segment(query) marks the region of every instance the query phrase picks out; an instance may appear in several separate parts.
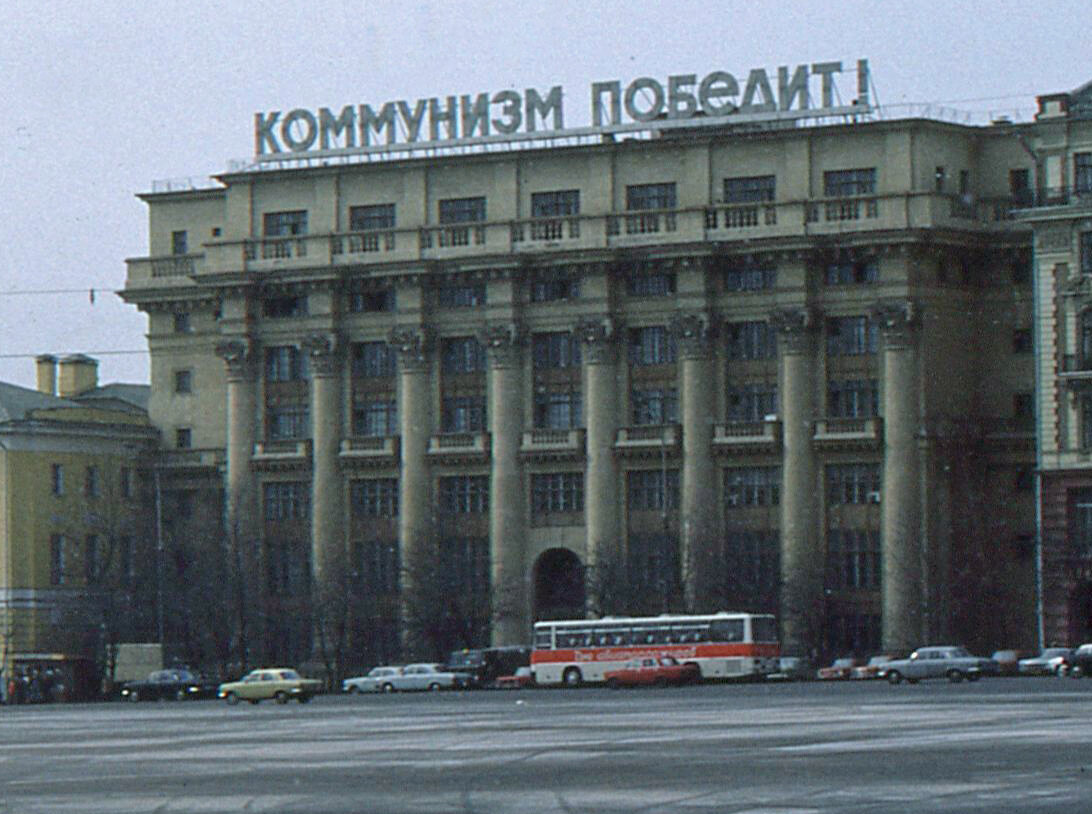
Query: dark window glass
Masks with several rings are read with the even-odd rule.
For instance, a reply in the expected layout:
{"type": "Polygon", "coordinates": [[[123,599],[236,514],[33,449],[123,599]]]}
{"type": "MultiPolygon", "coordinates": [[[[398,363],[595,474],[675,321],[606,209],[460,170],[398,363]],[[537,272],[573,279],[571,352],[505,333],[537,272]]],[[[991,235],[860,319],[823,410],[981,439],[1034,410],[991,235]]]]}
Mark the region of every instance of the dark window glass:
{"type": "Polygon", "coordinates": [[[306,296],[284,296],[280,297],[271,297],[263,299],[263,315],[268,318],[287,318],[305,316],[308,312],[308,300],[306,296]]]}
{"type": "Polygon", "coordinates": [[[827,465],[826,472],[828,505],[863,504],[880,502],[880,469],[877,464],[859,463],[827,465]]]}
{"type": "Polygon", "coordinates": [[[531,285],[531,302],[551,302],[575,299],[579,297],[580,289],[579,280],[572,278],[541,278],[533,281],[531,285]]]}
{"type": "Polygon", "coordinates": [[[439,224],[456,224],[486,221],[486,197],[470,197],[468,198],[448,199],[439,201],[439,224]]]}
{"type": "Polygon", "coordinates": [[[677,389],[673,387],[654,387],[652,388],[638,388],[631,391],[631,420],[634,425],[659,425],[676,423],[678,419],[678,402],[677,389]]]}
{"type": "Polygon", "coordinates": [[[830,529],[827,533],[827,566],[826,587],[833,589],[878,589],[881,585],[881,553],[879,532],[874,530],[830,529]]]}
{"type": "Polygon", "coordinates": [[[852,317],[838,317],[827,320],[827,353],[832,356],[845,355],[863,355],[875,353],[878,345],[878,329],[867,316],[854,316],[852,317]]]}
{"type": "Polygon", "coordinates": [[[487,512],[489,508],[489,476],[452,476],[439,478],[439,502],[441,511],[446,514],[478,514],[487,512]]]}
{"type": "Polygon", "coordinates": [[[441,364],[443,373],[460,374],[485,372],[486,366],[486,355],[484,349],[475,337],[459,337],[444,339],[441,344],[441,364]]]}
{"type": "Polygon", "coordinates": [[[192,447],[192,431],[188,428],[179,428],[175,430],[175,449],[188,449],[192,447]]]}
{"type": "Polygon", "coordinates": [[[263,217],[263,232],[266,237],[273,237],[303,235],[308,234],[308,212],[303,210],[289,211],[265,213],[263,217]]]}
{"type": "Polygon", "coordinates": [[[355,403],[353,409],[353,431],[355,435],[369,437],[395,436],[399,432],[396,402],[393,398],[379,397],[381,398],[366,399],[355,403]]]}
{"type": "Polygon", "coordinates": [[[307,370],[306,357],[296,346],[275,346],[266,349],[266,379],[271,382],[286,381],[299,381],[307,378],[307,370]]]}
{"type": "Polygon", "coordinates": [[[393,518],[398,516],[399,506],[398,480],[393,478],[371,479],[353,481],[351,487],[351,503],[354,516],[362,518],[393,518]]]}
{"type": "Polygon", "coordinates": [[[369,377],[387,378],[395,376],[395,352],[389,344],[383,341],[372,341],[353,344],[352,374],[357,377],[369,377]]]}
{"type": "Polygon", "coordinates": [[[269,407],[266,414],[267,432],[270,441],[301,439],[309,437],[310,431],[309,410],[306,405],[286,405],[269,407]]]}
{"type": "Polygon", "coordinates": [[[173,329],[175,333],[188,333],[192,331],[191,319],[189,312],[176,312],[173,316],[173,329]]]}
{"type": "Polygon", "coordinates": [[[1092,231],[1080,233],[1080,265],[1082,274],[1092,275],[1092,231]]]}
{"type": "Polygon", "coordinates": [[[532,340],[532,353],[534,369],[539,370],[579,367],[581,363],[581,348],[578,338],[568,331],[535,334],[532,340]]]}
{"type": "Polygon", "coordinates": [[[749,322],[728,323],[725,327],[727,358],[731,360],[753,360],[773,358],[776,356],[777,343],[775,329],[765,321],[751,321],[749,322]]]}
{"type": "Polygon", "coordinates": [[[631,329],[629,335],[629,359],[631,365],[640,366],[667,364],[675,363],[677,356],[677,351],[675,339],[671,332],[665,326],[651,326],[631,329]]]}
{"type": "Polygon", "coordinates": [[[349,208],[350,231],[365,231],[394,228],[396,224],[395,213],[395,203],[381,204],[355,206],[349,208]]]}
{"type": "Polygon", "coordinates": [[[181,255],[188,253],[188,247],[187,232],[183,230],[172,232],[171,247],[172,245],[172,254],[181,255]]]}
{"type": "Polygon", "coordinates": [[[394,290],[381,290],[377,291],[355,292],[350,295],[350,308],[353,313],[368,313],[391,312],[396,309],[396,299],[394,290]]]}
{"type": "Polygon", "coordinates": [[[577,472],[561,473],[537,474],[532,476],[532,515],[584,511],[583,473],[577,472]]]}
{"type": "Polygon", "coordinates": [[[675,182],[634,185],[627,185],[626,190],[626,209],[631,211],[642,210],[650,210],[673,209],[677,207],[676,188],[675,182]]]}
{"type": "Polygon", "coordinates": [[[564,190],[560,191],[532,193],[531,200],[531,211],[532,217],[556,217],[578,215],[580,211],[580,195],[579,190],[564,190]]]}
{"type": "Polygon", "coordinates": [[[660,511],[677,509],[679,504],[679,473],[677,469],[657,469],[653,470],[634,470],[627,473],[628,508],[637,511],[660,511]]]}
{"type": "Polygon", "coordinates": [[[759,176],[728,178],[724,179],[724,203],[746,203],[769,202],[775,200],[776,177],[772,175],[759,176]]]}
{"type": "Polygon", "coordinates": [[[64,473],[63,466],[59,464],[53,464],[51,467],[51,479],[52,493],[59,496],[64,494],[64,473]]]}
{"type": "Polygon", "coordinates": [[[401,569],[400,553],[397,541],[372,540],[356,541],[354,547],[356,571],[364,587],[365,592],[369,594],[397,594],[399,590],[401,569]]]}
{"type": "Polygon", "coordinates": [[[486,286],[482,284],[472,284],[474,285],[445,286],[437,289],[437,302],[438,306],[447,308],[474,307],[486,304],[486,286]]]}
{"type": "Polygon", "coordinates": [[[777,389],[776,384],[764,382],[755,382],[730,386],[726,393],[726,419],[731,422],[754,422],[763,421],[765,416],[777,414],[777,389]]]}
{"type": "Polygon", "coordinates": [[[676,277],[674,273],[666,272],[654,272],[648,273],[636,272],[626,275],[626,288],[628,296],[669,296],[674,294],[676,290],[676,277]]]}
{"type": "Polygon", "coordinates": [[[742,507],[773,506],[779,505],[780,495],[781,471],[779,467],[726,468],[724,475],[725,505],[730,508],[742,507]]]}
{"type": "Polygon", "coordinates": [[[570,429],[582,426],[582,400],[580,391],[569,388],[535,390],[534,398],[534,428],[539,429],[570,429]]]}
{"type": "Polygon", "coordinates": [[[1074,168],[1075,188],[1077,193],[1092,193],[1092,152],[1074,153],[1074,168]]]}
{"type": "Polygon", "coordinates": [[[264,516],[267,521],[310,520],[310,484],[305,482],[275,482],[264,484],[263,489],[264,516]]]}
{"type": "Polygon", "coordinates": [[[464,432],[480,432],[486,429],[486,401],[484,396],[470,395],[449,396],[442,399],[441,410],[441,431],[447,433],[464,432]]]}
{"type": "Polygon", "coordinates": [[[878,415],[878,389],[876,380],[869,379],[832,381],[828,383],[827,416],[837,418],[870,418],[878,415]]]}
{"type": "Polygon", "coordinates": [[[1032,201],[1032,196],[1030,186],[1030,175],[1028,169],[1014,169],[1009,172],[1010,192],[1014,201],[1018,205],[1029,205],[1032,201]]]}
{"type": "Polygon", "coordinates": [[[174,372],[174,392],[177,394],[188,394],[192,392],[192,372],[188,370],[178,370],[174,372]]]}
{"type": "Polygon", "coordinates": [[[1017,329],[1013,331],[1013,352],[1019,354],[1026,354],[1033,352],[1032,339],[1032,333],[1031,329],[1017,329]]]}
{"type": "Polygon", "coordinates": [[[840,257],[826,264],[824,277],[826,285],[841,285],[875,283],[878,278],[878,263],[874,258],[852,259],[848,257],[840,257]]]}
{"type": "Polygon", "coordinates": [[[734,264],[725,268],[723,276],[725,291],[751,291],[771,289],[776,286],[776,269],[772,267],[765,267],[752,264],[734,264]]]}
{"type": "Polygon", "coordinates": [[[862,168],[833,171],[824,172],[824,195],[829,198],[838,197],[845,197],[874,194],[876,185],[876,168],[862,168]]]}
{"type": "Polygon", "coordinates": [[[51,584],[56,585],[60,585],[64,584],[65,578],[65,541],[63,535],[55,534],[50,537],[50,574],[51,584]]]}

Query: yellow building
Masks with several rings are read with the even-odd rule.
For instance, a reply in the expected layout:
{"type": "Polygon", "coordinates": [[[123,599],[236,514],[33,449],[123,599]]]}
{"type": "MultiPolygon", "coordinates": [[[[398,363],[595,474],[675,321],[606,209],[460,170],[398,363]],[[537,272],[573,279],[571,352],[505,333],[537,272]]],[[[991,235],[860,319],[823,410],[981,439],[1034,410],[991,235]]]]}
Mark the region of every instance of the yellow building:
{"type": "Polygon", "coordinates": [[[66,686],[65,697],[83,697],[97,689],[96,667],[102,667],[106,645],[133,629],[150,609],[136,605],[146,574],[148,536],[147,491],[140,475],[159,439],[149,422],[146,410],[148,387],[139,385],[97,385],[97,361],[79,354],[57,360],[47,355],[38,358],[38,390],[0,383],[0,644],[5,685],[17,673],[57,673],[51,684],[66,686]]]}

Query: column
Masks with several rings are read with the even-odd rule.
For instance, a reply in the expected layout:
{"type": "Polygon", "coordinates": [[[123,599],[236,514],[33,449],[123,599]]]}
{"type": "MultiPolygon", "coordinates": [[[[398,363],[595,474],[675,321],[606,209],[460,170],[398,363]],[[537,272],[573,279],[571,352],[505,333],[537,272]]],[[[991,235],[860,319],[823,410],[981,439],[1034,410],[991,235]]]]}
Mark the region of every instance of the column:
{"type": "Polygon", "coordinates": [[[613,446],[617,434],[619,415],[617,388],[617,325],[608,317],[583,319],[575,329],[583,345],[583,362],[585,366],[585,384],[584,405],[586,428],[586,472],[585,495],[586,545],[585,565],[593,575],[598,560],[607,555],[618,558],[622,549],[618,526],[618,471],[615,463],[613,446]]]}
{"type": "Polygon", "coordinates": [[[678,315],[672,322],[671,328],[676,337],[681,364],[680,394],[681,398],[683,463],[681,493],[682,538],[681,543],[682,576],[688,606],[696,611],[716,609],[710,606],[720,547],[722,542],[718,526],[719,484],[712,455],[713,426],[715,418],[715,375],[713,338],[716,332],[713,318],[705,314],[678,315]]]}
{"type": "Polygon", "coordinates": [[[918,393],[914,339],[919,316],[912,302],[881,304],[873,314],[883,333],[883,378],[884,456],[882,475],[882,512],[881,541],[882,571],[882,635],[884,648],[893,651],[912,649],[922,643],[924,616],[922,605],[924,572],[921,532],[918,435],[919,424],[918,393]]]}
{"type": "Polygon", "coordinates": [[[432,427],[430,403],[432,398],[431,375],[431,335],[423,325],[393,329],[388,339],[397,351],[399,364],[399,413],[401,457],[399,487],[399,545],[403,577],[401,586],[403,599],[411,595],[412,588],[410,576],[420,565],[421,550],[431,539],[431,487],[427,453],[432,427]]]}
{"type": "Polygon", "coordinates": [[[526,544],[527,530],[525,518],[526,496],[522,483],[519,453],[522,435],[523,401],[522,353],[524,338],[521,327],[514,323],[488,325],[479,339],[489,354],[490,374],[488,411],[492,449],[490,488],[490,555],[493,611],[492,639],[494,646],[519,644],[530,640],[530,602],[526,563],[526,544]]]}
{"type": "Polygon", "coordinates": [[[306,337],[301,345],[309,357],[311,380],[310,406],[312,435],[312,494],[311,498],[312,536],[311,542],[312,578],[317,586],[346,567],[344,554],[346,549],[342,501],[344,489],[339,472],[339,454],[342,429],[341,350],[336,335],[317,333],[306,337]]]}
{"type": "Polygon", "coordinates": [[[823,581],[823,557],[817,534],[818,519],[816,465],[813,448],[815,347],[814,337],[817,320],[808,308],[780,310],[771,316],[771,322],[777,331],[781,369],[779,398],[781,411],[783,448],[780,528],[781,538],[781,629],[783,653],[807,656],[819,645],[824,608],[823,581]]]}

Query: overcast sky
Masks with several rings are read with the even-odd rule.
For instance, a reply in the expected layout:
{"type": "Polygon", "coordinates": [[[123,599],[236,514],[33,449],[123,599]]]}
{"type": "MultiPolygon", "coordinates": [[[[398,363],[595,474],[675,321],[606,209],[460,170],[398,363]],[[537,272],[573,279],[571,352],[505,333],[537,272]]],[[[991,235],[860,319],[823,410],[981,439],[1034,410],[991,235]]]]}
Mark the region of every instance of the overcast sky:
{"type": "Polygon", "coordinates": [[[221,173],[229,160],[252,156],[254,112],[352,104],[564,85],[566,126],[586,126],[589,88],[594,81],[707,73],[720,69],[744,77],[753,68],[868,58],[878,104],[933,103],[969,112],[1031,116],[1036,94],[1072,90],[1092,78],[1092,38],[1088,37],[1089,0],[917,0],[908,3],[879,0],[666,0],[657,3],[608,0],[494,1],[472,0],[317,0],[313,2],[210,2],[30,0],[6,5],[0,67],[5,102],[0,133],[0,380],[33,387],[33,357],[40,353],[88,352],[100,358],[100,381],[147,382],[146,318],[112,293],[124,285],[126,258],[148,255],[146,208],[133,194],[151,189],[153,180],[221,173]]]}

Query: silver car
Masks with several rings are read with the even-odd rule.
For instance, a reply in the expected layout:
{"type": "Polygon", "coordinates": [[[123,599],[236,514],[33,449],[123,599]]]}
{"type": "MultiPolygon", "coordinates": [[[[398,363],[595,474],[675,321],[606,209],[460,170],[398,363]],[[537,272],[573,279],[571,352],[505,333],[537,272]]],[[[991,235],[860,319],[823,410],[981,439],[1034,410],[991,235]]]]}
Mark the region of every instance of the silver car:
{"type": "Polygon", "coordinates": [[[392,677],[383,683],[382,687],[385,692],[398,691],[417,691],[422,690],[437,691],[443,689],[450,689],[462,686],[466,676],[443,670],[443,665],[428,663],[419,663],[405,666],[397,676],[392,677]]]}
{"type": "Polygon", "coordinates": [[[1022,659],[1018,662],[1018,672],[1023,675],[1062,675],[1072,658],[1072,650],[1068,648],[1046,648],[1037,657],[1022,659]]]}
{"type": "Polygon", "coordinates": [[[946,678],[955,684],[965,679],[975,681],[983,675],[997,675],[998,665],[990,659],[975,657],[962,646],[943,645],[923,647],[916,650],[906,659],[899,659],[888,662],[881,667],[879,676],[888,680],[892,684],[897,684],[905,679],[911,684],[923,679],[946,678]]]}
{"type": "Polygon", "coordinates": [[[367,675],[345,679],[342,686],[343,692],[354,694],[366,692],[372,692],[393,691],[393,687],[390,683],[393,679],[401,674],[402,668],[398,666],[378,666],[369,671],[367,675]]]}

